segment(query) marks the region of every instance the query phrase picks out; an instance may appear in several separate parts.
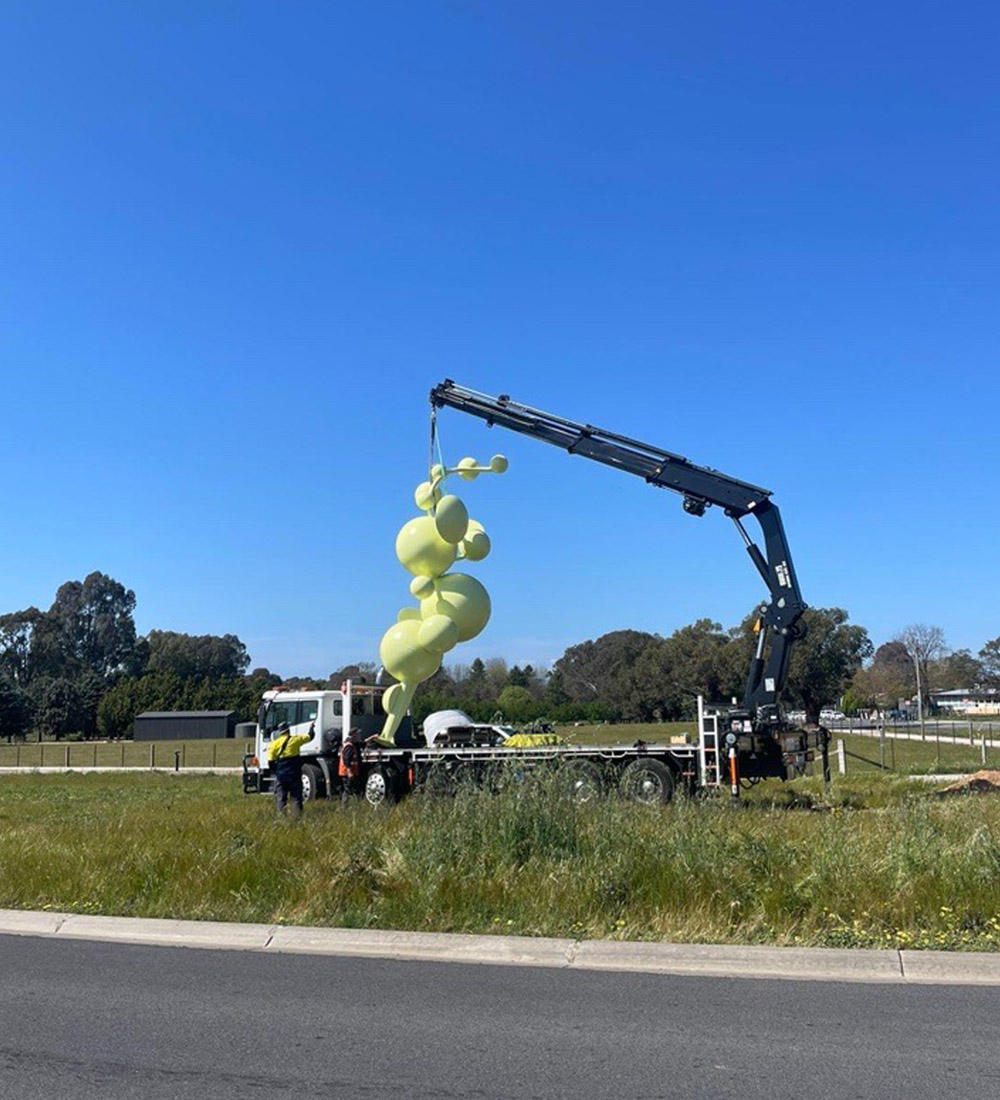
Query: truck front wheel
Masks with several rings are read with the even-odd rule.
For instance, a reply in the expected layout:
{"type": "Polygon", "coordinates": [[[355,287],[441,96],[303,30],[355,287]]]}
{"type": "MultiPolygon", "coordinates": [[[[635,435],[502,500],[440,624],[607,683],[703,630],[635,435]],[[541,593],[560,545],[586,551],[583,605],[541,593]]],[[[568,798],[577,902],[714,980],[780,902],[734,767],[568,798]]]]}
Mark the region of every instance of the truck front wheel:
{"type": "Polygon", "coordinates": [[[316,764],[307,763],[302,765],[301,776],[303,802],[311,802],[323,797],[325,793],[322,772],[316,764]]]}
{"type": "Polygon", "coordinates": [[[672,770],[661,762],[653,759],[644,759],[635,761],[626,767],[621,778],[621,791],[624,797],[630,801],[648,805],[667,804],[672,800],[675,788],[675,782],[672,770]]]}

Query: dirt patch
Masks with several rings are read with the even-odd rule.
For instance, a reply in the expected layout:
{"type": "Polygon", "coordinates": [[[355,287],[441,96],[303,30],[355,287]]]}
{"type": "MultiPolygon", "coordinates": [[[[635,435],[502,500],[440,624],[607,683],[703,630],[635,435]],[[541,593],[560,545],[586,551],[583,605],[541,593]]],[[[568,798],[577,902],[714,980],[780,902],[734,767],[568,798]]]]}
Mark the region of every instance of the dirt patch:
{"type": "Polygon", "coordinates": [[[1000,770],[990,769],[983,769],[971,775],[960,780],[937,792],[939,797],[945,797],[960,794],[983,793],[1000,793],[1000,770]]]}

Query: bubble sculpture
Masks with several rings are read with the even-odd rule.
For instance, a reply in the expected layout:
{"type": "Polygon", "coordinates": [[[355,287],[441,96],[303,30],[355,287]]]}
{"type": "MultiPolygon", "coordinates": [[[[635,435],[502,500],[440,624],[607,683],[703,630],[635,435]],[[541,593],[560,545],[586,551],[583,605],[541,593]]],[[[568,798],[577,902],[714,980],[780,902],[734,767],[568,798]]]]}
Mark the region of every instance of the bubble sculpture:
{"type": "Polygon", "coordinates": [[[469,517],[465,504],[455,494],[445,494],[441,488],[448,475],[456,474],[465,481],[475,480],[481,473],[505,473],[509,463],[503,455],[495,455],[486,466],[478,464],[474,458],[465,457],[452,469],[439,463],[431,466],[430,479],[418,485],[413,498],[423,514],[405,523],[396,537],[395,549],[398,560],[413,577],[409,590],[420,606],[402,608],[395,623],[384,635],[380,644],[380,659],[387,672],[399,681],[384,692],[383,703],[386,719],[380,739],[391,742],[409,707],[416,687],[439,670],[444,654],[460,642],[474,638],[485,628],[491,613],[490,598],[484,586],[472,576],[459,572],[446,572],[458,560],[481,562],[490,552],[490,540],[482,525],[469,517]]]}

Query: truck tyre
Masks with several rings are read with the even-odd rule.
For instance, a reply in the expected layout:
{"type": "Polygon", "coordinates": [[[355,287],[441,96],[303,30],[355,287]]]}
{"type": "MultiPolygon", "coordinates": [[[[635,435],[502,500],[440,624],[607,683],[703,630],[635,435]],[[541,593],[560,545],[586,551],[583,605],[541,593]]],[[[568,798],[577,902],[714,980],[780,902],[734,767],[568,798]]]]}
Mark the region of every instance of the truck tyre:
{"type": "Polygon", "coordinates": [[[310,802],[325,797],[325,787],[321,770],[317,765],[310,763],[302,764],[301,775],[303,802],[310,802]]]}
{"type": "Polygon", "coordinates": [[[428,766],[423,776],[420,788],[425,795],[434,798],[440,798],[454,793],[454,786],[448,769],[444,761],[435,761],[428,766]]]}
{"type": "Polygon", "coordinates": [[[593,761],[580,760],[566,762],[560,772],[560,782],[565,792],[566,797],[576,804],[591,804],[599,800],[604,794],[604,778],[601,770],[593,761]]]}
{"type": "Polygon", "coordinates": [[[481,787],[481,777],[476,765],[471,762],[458,762],[452,770],[451,775],[451,782],[454,795],[476,793],[481,787]]]}
{"type": "Polygon", "coordinates": [[[673,773],[668,766],[655,759],[639,759],[627,766],[622,774],[620,788],[623,796],[630,801],[647,805],[667,804],[672,800],[675,789],[675,781],[673,773]]]}
{"type": "Polygon", "coordinates": [[[364,794],[368,803],[375,807],[397,801],[397,788],[394,775],[391,768],[383,767],[376,767],[369,772],[365,781],[364,794]]]}

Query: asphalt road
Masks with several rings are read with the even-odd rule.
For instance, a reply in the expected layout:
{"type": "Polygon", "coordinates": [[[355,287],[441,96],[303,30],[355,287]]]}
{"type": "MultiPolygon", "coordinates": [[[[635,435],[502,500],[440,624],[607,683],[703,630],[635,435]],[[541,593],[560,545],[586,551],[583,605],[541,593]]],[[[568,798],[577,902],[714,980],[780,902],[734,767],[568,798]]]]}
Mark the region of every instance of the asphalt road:
{"type": "Polygon", "coordinates": [[[861,1100],[982,1100],[1000,1094],[1000,988],[846,984],[638,975],[144,947],[0,935],[0,1100],[267,1100],[272,1097],[320,1097],[338,1100],[551,1100],[693,1100],[861,1100]]]}

